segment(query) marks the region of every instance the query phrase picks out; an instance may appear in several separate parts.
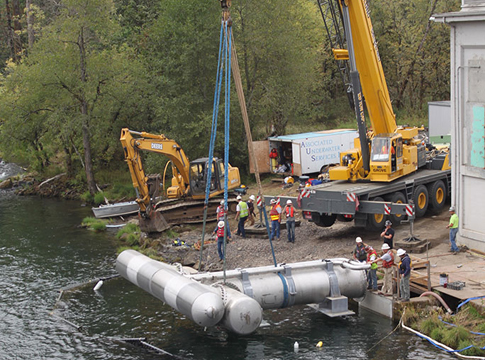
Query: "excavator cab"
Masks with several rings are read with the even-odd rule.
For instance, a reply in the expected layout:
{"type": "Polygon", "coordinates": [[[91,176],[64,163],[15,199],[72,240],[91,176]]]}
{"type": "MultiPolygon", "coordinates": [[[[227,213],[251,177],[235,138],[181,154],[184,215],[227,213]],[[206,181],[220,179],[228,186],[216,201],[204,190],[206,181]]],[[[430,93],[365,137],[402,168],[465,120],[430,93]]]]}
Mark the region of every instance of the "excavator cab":
{"type": "MultiPolygon", "coordinates": [[[[207,178],[206,180],[207,174],[208,158],[201,158],[191,162],[190,167],[189,175],[190,179],[190,186],[193,196],[200,195],[204,195],[206,190],[207,178]]],[[[212,163],[211,175],[210,184],[210,193],[221,189],[220,177],[224,176],[222,160],[215,158],[212,163]],[[221,168],[222,170],[222,176],[221,175],[221,168]]]]}

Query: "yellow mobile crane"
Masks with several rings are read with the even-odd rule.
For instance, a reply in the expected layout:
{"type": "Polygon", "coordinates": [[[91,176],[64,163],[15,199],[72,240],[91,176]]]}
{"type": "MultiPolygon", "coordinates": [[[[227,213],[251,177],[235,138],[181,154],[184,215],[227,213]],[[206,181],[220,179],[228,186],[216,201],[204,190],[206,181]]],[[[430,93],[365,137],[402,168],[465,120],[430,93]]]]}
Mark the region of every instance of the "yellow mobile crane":
{"type": "Polygon", "coordinates": [[[330,182],[303,189],[298,199],[305,218],[322,227],[332,226],[337,221],[354,221],[355,225],[369,229],[382,230],[387,219],[398,225],[407,215],[410,219],[423,216],[428,210],[437,214],[443,209],[447,197],[451,191],[451,175],[448,151],[434,148],[425,142],[426,136],[422,128],[397,126],[370,17],[369,3],[365,0],[317,0],[336,61],[352,107],[356,114],[359,136],[354,142],[356,148],[340,153],[340,165],[329,171],[330,182]],[[367,131],[365,120],[365,110],[367,110],[371,125],[371,131],[367,131]]]}
{"type": "MultiPolygon", "coordinates": [[[[136,132],[123,127],[120,139],[123,147],[125,159],[128,165],[137,197],[136,201],[140,208],[140,229],[149,232],[162,231],[169,227],[168,223],[175,222],[196,222],[201,221],[202,217],[207,179],[207,166],[212,166],[212,175],[210,181],[210,199],[224,193],[224,165],[222,160],[215,158],[210,161],[206,158],[201,158],[190,162],[182,148],[174,140],[167,138],[164,134],[157,135],[144,132],[136,132]],[[171,184],[166,193],[167,200],[157,201],[160,194],[160,175],[146,176],[140,156],[140,151],[148,151],[158,153],[167,156],[172,164],[172,179],[171,184]],[[176,202],[182,199],[186,200],[183,202],[176,202]]],[[[241,184],[238,168],[229,165],[228,172],[228,191],[238,188],[241,184]]],[[[209,208],[219,206],[219,200],[213,200],[208,203],[209,208]]]]}
{"type": "MultiPolygon", "coordinates": [[[[384,74],[377,44],[369,14],[369,6],[367,0],[336,0],[339,6],[332,9],[326,8],[327,14],[333,10],[335,17],[339,16],[345,35],[345,41],[336,42],[332,44],[337,46],[332,49],[335,59],[339,62],[348,62],[345,68],[349,70],[350,90],[353,94],[353,105],[358,123],[359,137],[355,142],[355,148],[341,154],[341,166],[330,170],[330,180],[367,180],[378,182],[389,182],[401,177],[412,173],[423,167],[429,166],[432,161],[428,155],[422,128],[397,126],[384,74]],[[372,130],[368,132],[366,128],[364,111],[366,107],[368,113],[372,130]],[[335,13],[338,8],[339,14],[335,13]]],[[[449,169],[448,156],[444,161],[440,160],[442,170],[449,169]]],[[[330,7],[334,1],[326,1],[330,7]]]]}

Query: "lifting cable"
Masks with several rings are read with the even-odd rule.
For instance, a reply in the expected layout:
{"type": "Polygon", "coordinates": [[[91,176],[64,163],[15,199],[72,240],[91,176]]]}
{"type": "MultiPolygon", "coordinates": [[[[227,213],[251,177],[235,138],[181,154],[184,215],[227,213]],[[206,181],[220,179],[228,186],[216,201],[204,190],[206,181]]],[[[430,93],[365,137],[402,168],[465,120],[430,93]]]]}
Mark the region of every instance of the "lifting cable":
{"type": "MultiPolygon", "coordinates": [[[[201,241],[199,264],[199,272],[202,267],[202,259],[204,243],[208,206],[210,191],[210,186],[212,174],[212,169],[214,149],[217,130],[217,125],[219,106],[221,87],[224,67],[224,63],[228,63],[227,44],[227,32],[228,30],[227,21],[222,21],[221,25],[219,50],[216,83],[214,95],[213,110],[211,134],[208,159],[205,176],[206,182],[205,199],[204,206],[203,225],[201,241]]],[[[228,173],[227,165],[225,165],[225,171],[224,207],[227,211],[227,181],[228,173]]],[[[226,106],[226,118],[229,118],[229,111],[227,102],[227,98],[230,97],[226,86],[225,96],[226,106]]],[[[224,245],[226,240],[226,232],[225,230],[224,239],[224,245]]],[[[225,224],[227,224],[227,216],[225,216],[225,224]]],[[[231,82],[226,79],[226,84],[231,82]]],[[[225,164],[227,163],[227,157],[225,160],[225,164]]],[[[227,68],[226,70],[226,77],[227,75],[227,68]]],[[[228,140],[227,142],[227,149],[228,147],[228,140]]],[[[224,253],[225,251],[225,244],[224,246],[224,253]]]]}

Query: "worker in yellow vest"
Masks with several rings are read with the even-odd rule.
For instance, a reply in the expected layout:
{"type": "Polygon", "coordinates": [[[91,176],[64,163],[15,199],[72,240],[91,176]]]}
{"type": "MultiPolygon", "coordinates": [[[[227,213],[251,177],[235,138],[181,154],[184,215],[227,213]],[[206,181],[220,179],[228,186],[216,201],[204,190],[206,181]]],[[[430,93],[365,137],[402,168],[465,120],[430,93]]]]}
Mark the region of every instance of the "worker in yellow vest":
{"type": "Polygon", "coordinates": [[[282,209],[276,199],[271,199],[270,203],[272,207],[271,208],[270,212],[271,224],[271,233],[270,240],[272,240],[276,238],[276,240],[280,240],[280,226],[282,209]]]}
{"type": "Polygon", "coordinates": [[[242,198],[239,194],[237,197],[238,204],[236,208],[237,213],[236,214],[235,220],[239,220],[236,235],[239,235],[245,238],[245,233],[244,224],[248,217],[249,213],[248,206],[246,202],[242,201],[242,198]]]}
{"type": "Polygon", "coordinates": [[[288,242],[293,243],[295,242],[295,208],[294,208],[291,200],[287,200],[287,202],[285,207],[283,210],[284,215],[285,213],[286,219],[286,225],[288,240],[288,242]]]}

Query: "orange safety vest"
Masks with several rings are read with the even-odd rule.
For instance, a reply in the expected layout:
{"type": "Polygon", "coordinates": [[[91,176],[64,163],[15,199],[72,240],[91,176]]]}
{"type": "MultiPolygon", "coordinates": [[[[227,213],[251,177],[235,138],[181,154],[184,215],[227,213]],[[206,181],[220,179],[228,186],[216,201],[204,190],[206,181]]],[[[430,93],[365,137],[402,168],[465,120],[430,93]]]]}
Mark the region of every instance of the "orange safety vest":
{"type": "Polygon", "coordinates": [[[279,204],[275,204],[270,211],[270,216],[271,220],[279,220],[280,216],[280,212],[278,212],[277,208],[279,207],[281,208],[279,204]]]}
{"type": "Polygon", "coordinates": [[[388,252],[390,255],[391,256],[391,260],[389,262],[384,260],[383,261],[383,268],[390,268],[394,263],[394,255],[392,251],[393,250],[389,250],[389,252],[388,252]]]}
{"type": "Polygon", "coordinates": [[[290,207],[286,207],[286,216],[289,217],[293,218],[294,216],[294,207],[292,206],[290,207]]]}

